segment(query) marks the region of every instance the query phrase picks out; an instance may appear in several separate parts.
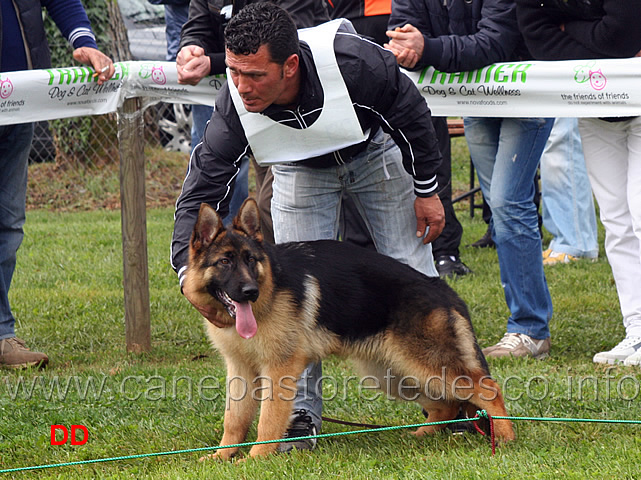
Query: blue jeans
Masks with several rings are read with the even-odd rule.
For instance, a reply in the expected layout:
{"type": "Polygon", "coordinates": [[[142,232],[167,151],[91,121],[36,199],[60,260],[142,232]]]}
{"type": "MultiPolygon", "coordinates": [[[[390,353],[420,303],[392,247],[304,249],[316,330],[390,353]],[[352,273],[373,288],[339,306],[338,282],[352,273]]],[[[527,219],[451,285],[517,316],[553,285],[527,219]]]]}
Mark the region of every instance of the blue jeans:
{"type": "MultiPolygon", "coordinates": [[[[370,233],[378,252],[385,254],[411,266],[429,276],[438,276],[431,253],[431,245],[423,245],[422,240],[416,237],[416,220],[413,206],[415,197],[412,178],[403,168],[400,150],[389,136],[379,131],[366,150],[357,156],[349,164],[322,169],[309,168],[294,164],[272,166],[274,178],[271,209],[276,243],[337,238],[342,192],[350,193],[370,233]]],[[[294,402],[294,410],[306,409],[320,431],[322,405],[321,386],[322,371],[320,363],[309,365],[299,380],[297,396],[294,402]]]]}
{"type": "Polygon", "coordinates": [[[598,258],[597,222],[592,192],[587,172],[578,126],[578,120],[574,118],[556,118],[541,159],[540,167],[541,177],[542,216],[544,226],[554,237],[548,247],[554,251],[579,257],[598,258]]]}
{"type": "MultiPolygon", "coordinates": [[[[237,213],[245,200],[249,195],[248,181],[249,165],[250,164],[249,157],[245,157],[242,161],[240,171],[237,175],[229,207],[229,214],[222,220],[225,225],[229,224],[237,213]]],[[[206,105],[192,105],[192,118],[191,141],[192,151],[201,141],[207,124],[213,112],[213,107],[206,105]]]]}
{"type": "Polygon", "coordinates": [[[492,215],[491,225],[493,238],[496,244],[502,283],[508,308],[511,313],[507,323],[507,332],[526,334],[536,339],[545,339],[550,336],[549,324],[552,314],[552,303],[543,269],[541,240],[538,224],[537,210],[533,201],[534,193],[534,182],[541,155],[553,124],[553,119],[533,118],[474,118],[464,118],[465,135],[483,194],[491,209],[492,215]]]}
{"type": "Polygon", "coordinates": [[[15,320],[12,314],[8,297],[9,290],[16,263],[16,254],[24,236],[23,229],[26,213],[27,168],[29,155],[33,134],[33,123],[0,126],[0,339],[15,337],[15,320]]]}
{"type": "Polygon", "coordinates": [[[175,61],[178,51],[181,29],[188,19],[189,7],[189,2],[180,5],[174,4],[164,4],[166,29],[167,50],[166,61],[175,61]]]}

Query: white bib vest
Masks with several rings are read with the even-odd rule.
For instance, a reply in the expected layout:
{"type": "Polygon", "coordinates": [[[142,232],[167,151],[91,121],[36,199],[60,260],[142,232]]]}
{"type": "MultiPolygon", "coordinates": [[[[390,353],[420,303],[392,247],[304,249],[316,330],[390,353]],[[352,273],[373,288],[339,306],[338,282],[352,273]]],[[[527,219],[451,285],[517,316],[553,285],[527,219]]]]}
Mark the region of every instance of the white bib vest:
{"type": "MultiPolygon", "coordinates": [[[[306,128],[300,129],[283,125],[262,114],[249,112],[245,109],[237,89],[232,81],[228,82],[231,97],[258,165],[267,165],[300,161],[322,155],[365,141],[367,137],[363,132],[351,102],[348,91],[338,67],[333,46],[336,32],[344,20],[338,19],[310,28],[299,30],[299,38],[307,43],[310,47],[323,92],[324,101],[320,115],[312,125],[306,128]]],[[[228,70],[227,76],[232,79],[228,70]]]]}

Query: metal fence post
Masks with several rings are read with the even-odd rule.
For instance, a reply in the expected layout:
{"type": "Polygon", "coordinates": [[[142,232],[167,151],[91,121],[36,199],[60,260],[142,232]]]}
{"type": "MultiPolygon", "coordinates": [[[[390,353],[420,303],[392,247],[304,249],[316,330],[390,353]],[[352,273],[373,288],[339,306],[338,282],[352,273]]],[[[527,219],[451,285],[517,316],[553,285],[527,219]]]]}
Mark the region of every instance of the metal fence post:
{"type": "Polygon", "coordinates": [[[118,113],[118,130],[120,161],[120,179],[123,258],[123,270],[126,346],[128,352],[140,354],[151,350],[149,284],[147,246],[146,219],[145,169],[144,160],[144,124],[140,98],[127,98],[118,113]]]}

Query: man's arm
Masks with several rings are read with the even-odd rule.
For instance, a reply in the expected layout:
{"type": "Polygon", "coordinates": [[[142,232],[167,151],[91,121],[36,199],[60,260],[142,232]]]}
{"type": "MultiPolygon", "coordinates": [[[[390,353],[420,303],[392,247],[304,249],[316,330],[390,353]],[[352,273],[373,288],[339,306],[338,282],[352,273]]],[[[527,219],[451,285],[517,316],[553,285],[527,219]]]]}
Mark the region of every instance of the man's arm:
{"type": "Polygon", "coordinates": [[[224,55],[223,22],[222,14],[218,12],[210,12],[207,0],[190,0],[188,20],[182,28],[177,63],[180,83],[197,84],[205,75],[224,73],[225,69],[224,55]],[[199,47],[199,49],[184,48],[188,46],[199,47]],[[207,65],[210,70],[203,74],[207,65]],[[187,72],[180,70],[187,67],[187,72]]]}
{"type": "Polygon", "coordinates": [[[101,84],[108,80],[115,72],[112,60],[107,56],[98,50],[95,37],[88,18],[83,6],[79,0],[50,0],[41,2],[46,8],[62,34],[74,48],[73,56],[76,61],[92,66],[98,75],[98,83],[101,84]]]}
{"type": "Polygon", "coordinates": [[[227,87],[224,87],[219,94],[214,112],[203,137],[203,141],[194,150],[190,159],[187,173],[176,206],[174,228],[171,247],[171,262],[181,281],[188,258],[188,249],[190,237],[197,218],[201,203],[208,203],[223,217],[227,216],[235,178],[238,173],[243,156],[250,151],[237,115],[230,120],[220,112],[228,112],[231,104],[227,87]]]}

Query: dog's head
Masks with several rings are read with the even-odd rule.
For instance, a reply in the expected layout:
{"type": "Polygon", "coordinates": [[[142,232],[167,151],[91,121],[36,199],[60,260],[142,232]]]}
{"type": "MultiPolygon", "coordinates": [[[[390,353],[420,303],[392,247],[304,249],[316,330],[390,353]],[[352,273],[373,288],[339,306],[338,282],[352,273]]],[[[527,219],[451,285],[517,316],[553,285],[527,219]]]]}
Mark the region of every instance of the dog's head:
{"type": "Polygon", "coordinates": [[[189,291],[191,300],[203,305],[211,305],[219,312],[219,316],[235,326],[239,334],[245,338],[251,338],[257,332],[257,325],[252,306],[258,299],[270,268],[262,242],[263,238],[260,228],[259,210],[255,200],[247,198],[231,226],[225,228],[221,218],[215,210],[204,202],[201,207],[190,241],[189,260],[184,285],[189,291]]]}

